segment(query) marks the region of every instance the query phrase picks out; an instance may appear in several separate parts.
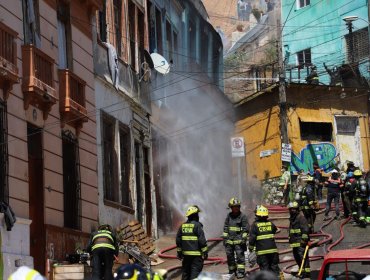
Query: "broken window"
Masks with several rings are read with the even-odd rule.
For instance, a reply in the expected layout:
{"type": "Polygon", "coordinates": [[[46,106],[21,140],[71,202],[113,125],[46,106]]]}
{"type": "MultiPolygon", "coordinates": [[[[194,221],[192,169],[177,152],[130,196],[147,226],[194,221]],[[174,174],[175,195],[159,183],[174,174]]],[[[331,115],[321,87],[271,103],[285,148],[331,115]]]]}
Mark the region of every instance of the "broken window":
{"type": "Polygon", "coordinates": [[[58,45],[59,65],[59,69],[73,69],[72,44],[71,26],[70,17],[70,8],[69,4],[59,1],[57,10],[58,30],[58,45]]]}
{"type": "Polygon", "coordinates": [[[7,132],[7,114],[6,105],[4,102],[0,102],[0,158],[0,201],[3,201],[8,202],[8,190],[9,192],[8,185],[8,155],[7,132]]]}
{"type": "Polygon", "coordinates": [[[310,66],[312,62],[311,61],[311,49],[306,49],[299,52],[297,52],[297,60],[298,66],[302,67],[306,66],[310,66]]]}
{"type": "Polygon", "coordinates": [[[345,35],[346,44],[347,56],[347,61],[351,61],[352,57],[353,57],[354,62],[357,62],[363,59],[367,59],[369,56],[369,38],[368,27],[352,32],[352,37],[349,34],[345,35]],[[351,48],[351,38],[352,38],[353,42],[353,48],[351,48]]]}
{"type": "Polygon", "coordinates": [[[103,157],[104,199],[132,208],[130,188],[129,189],[130,167],[130,134],[128,126],[118,122],[117,120],[102,111],[102,139],[103,143],[102,147],[103,151],[103,157]]]}
{"type": "Polygon", "coordinates": [[[39,0],[23,0],[22,3],[23,10],[24,36],[24,41],[25,45],[34,44],[37,48],[41,48],[40,26],[39,4],[39,0]]]}
{"type": "Polygon", "coordinates": [[[298,8],[302,8],[306,6],[310,5],[310,0],[297,0],[297,4],[298,8]]]}
{"type": "Polygon", "coordinates": [[[300,120],[299,122],[300,126],[301,140],[323,141],[327,141],[328,142],[332,141],[332,123],[320,122],[305,122],[300,120]]]}
{"type": "Polygon", "coordinates": [[[62,131],[62,142],[63,164],[63,180],[64,202],[64,227],[80,230],[81,228],[81,188],[80,175],[79,152],[78,140],[72,133],[71,131],[62,131]]]}

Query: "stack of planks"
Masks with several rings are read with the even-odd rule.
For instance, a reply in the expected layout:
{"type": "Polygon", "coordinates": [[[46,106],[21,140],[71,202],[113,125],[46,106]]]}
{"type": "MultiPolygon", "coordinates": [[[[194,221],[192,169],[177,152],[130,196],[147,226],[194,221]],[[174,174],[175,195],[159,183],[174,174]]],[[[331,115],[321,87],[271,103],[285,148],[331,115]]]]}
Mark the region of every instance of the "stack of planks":
{"type": "Polygon", "coordinates": [[[117,237],[120,243],[132,243],[134,244],[139,248],[140,252],[149,255],[155,250],[155,247],[153,242],[151,238],[147,236],[147,235],[141,224],[136,220],[132,220],[134,221],[130,221],[127,225],[121,224],[117,229],[117,237]]]}

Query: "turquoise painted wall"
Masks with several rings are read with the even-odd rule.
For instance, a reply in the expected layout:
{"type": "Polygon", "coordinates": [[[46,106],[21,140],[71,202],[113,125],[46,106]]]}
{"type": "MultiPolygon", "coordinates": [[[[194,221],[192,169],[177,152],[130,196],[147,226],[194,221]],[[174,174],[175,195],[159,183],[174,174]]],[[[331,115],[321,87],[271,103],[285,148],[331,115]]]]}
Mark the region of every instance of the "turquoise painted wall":
{"type": "MultiPolygon", "coordinates": [[[[330,69],[334,66],[340,66],[343,62],[347,62],[345,41],[344,36],[349,33],[345,23],[342,19],[347,16],[357,16],[360,18],[353,23],[353,31],[368,27],[368,4],[369,0],[311,0],[309,5],[298,9],[297,0],[282,0],[282,24],[286,23],[283,30],[283,47],[283,53],[289,50],[290,54],[285,56],[287,65],[297,65],[297,58],[296,53],[307,48],[311,48],[312,63],[317,66],[320,82],[325,84],[329,84],[330,80],[329,76],[325,70],[323,65],[324,61],[330,69]]],[[[369,59],[360,61],[360,71],[364,77],[369,78],[368,65],[369,67],[369,59]]],[[[304,82],[307,72],[301,70],[301,79],[304,82]]],[[[292,72],[292,78],[297,78],[297,72],[292,72]]],[[[289,74],[287,71],[287,76],[289,79],[289,74]]]]}

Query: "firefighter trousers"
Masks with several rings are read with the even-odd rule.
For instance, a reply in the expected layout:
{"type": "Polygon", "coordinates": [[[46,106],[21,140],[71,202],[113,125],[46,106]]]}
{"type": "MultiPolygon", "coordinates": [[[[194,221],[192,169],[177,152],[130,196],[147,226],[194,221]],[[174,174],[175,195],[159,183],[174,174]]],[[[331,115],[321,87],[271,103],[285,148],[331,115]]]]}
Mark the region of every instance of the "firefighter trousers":
{"type": "Polygon", "coordinates": [[[182,280],[189,280],[197,278],[198,276],[201,272],[203,268],[204,259],[200,256],[184,256],[182,262],[182,280]]]}
{"type": "Polygon", "coordinates": [[[113,276],[112,271],[114,256],[114,250],[104,247],[99,247],[101,248],[97,248],[92,251],[92,280],[98,280],[102,279],[109,280],[113,280],[113,276]]]}
{"type": "Polygon", "coordinates": [[[229,271],[236,271],[240,273],[244,273],[245,271],[245,257],[246,245],[244,244],[237,244],[233,245],[229,244],[226,244],[225,248],[227,257],[227,260],[229,271]],[[236,258],[235,260],[235,256],[236,254],[236,258]]]}
{"type": "Polygon", "coordinates": [[[279,254],[277,253],[269,253],[271,254],[258,255],[257,258],[257,264],[259,265],[260,269],[261,270],[265,270],[273,272],[275,275],[279,277],[280,276],[279,259],[279,254]]]}
{"type": "Polygon", "coordinates": [[[342,192],[341,195],[342,202],[344,215],[345,218],[348,218],[351,213],[351,203],[349,195],[344,192],[342,192]]]}
{"type": "Polygon", "coordinates": [[[305,209],[302,211],[308,223],[309,228],[310,232],[308,233],[314,233],[314,225],[316,217],[316,212],[312,209],[305,209]]]}
{"type": "MultiPolygon", "coordinates": [[[[304,257],[305,247],[299,247],[294,247],[293,250],[293,255],[296,262],[298,266],[298,268],[299,270],[304,257]]],[[[309,274],[310,272],[309,255],[309,251],[308,251],[306,256],[304,266],[302,272],[302,274],[309,274]]]]}
{"type": "Polygon", "coordinates": [[[367,200],[362,202],[357,202],[356,205],[357,205],[358,221],[360,225],[360,226],[365,227],[367,226],[366,216],[367,214],[368,205],[368,201],[367,200]]]}

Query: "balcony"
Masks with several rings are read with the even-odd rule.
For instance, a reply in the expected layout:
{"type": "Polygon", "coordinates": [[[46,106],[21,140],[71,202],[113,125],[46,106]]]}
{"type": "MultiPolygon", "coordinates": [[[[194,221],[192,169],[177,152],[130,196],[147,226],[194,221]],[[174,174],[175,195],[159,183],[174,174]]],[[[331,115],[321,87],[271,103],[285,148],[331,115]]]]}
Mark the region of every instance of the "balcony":
{"type": "Polygon", "coordinates": [[[44,120],[46,119],[52,107],[57,102],[56,91],[54,85],[54,60],[39,49],[32,45],[22,46],[23,64],[23,79],[22,88],[24,96],[24,109],[27,110],[30,104],[35,106],[42,110],[44,120]]]}
{"type": "Polygon", "coordinates": [[[13,84],[18,83],[19,79],[18,72],[18,68],[16,67],[17,57],[17,52],[16,39],[18,34],[5,25],[0,21],[0,86],[3,90],[3,97],[6,101],[8,97],[13,84]]]}
{"type": "Polygon", "coordinates": [[[88,121],[85,94],[85,90],[86,82],[79,78],[78,76],[67,69],[62,69],[64,70],[59,70],[59,76],[60,88],[59,86],[60,94],[60,111],[61,115],[62,127],[67,123],[75,127],[78,134],[82,127],[83,123],[88,121]]]}

